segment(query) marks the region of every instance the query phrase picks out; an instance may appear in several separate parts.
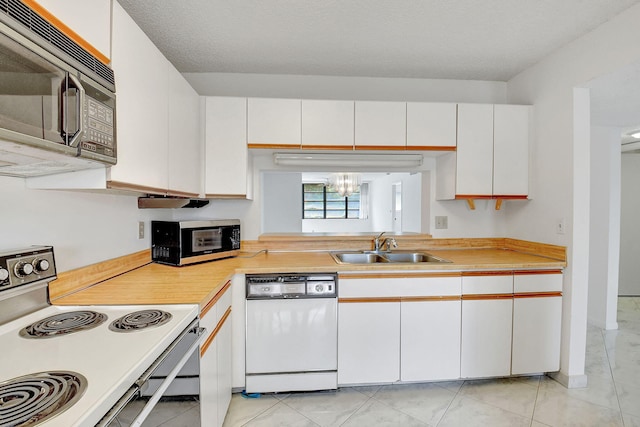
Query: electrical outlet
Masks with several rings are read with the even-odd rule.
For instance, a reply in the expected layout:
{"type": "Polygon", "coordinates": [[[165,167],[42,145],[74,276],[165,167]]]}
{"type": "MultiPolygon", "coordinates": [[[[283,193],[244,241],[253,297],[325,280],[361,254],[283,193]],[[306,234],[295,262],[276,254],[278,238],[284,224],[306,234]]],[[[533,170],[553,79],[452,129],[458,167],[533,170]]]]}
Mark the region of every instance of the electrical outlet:
{"type": "Polygon", "coordinates": [[[556,224],[556,233],[559,234],[565,234],[566,224],[565,218],[562,218],[558,220],[556,224]]]}
{"type": "Polygon", "coordinates": [[[435,219],[435,228],[438,229],[447,229],[448,227],[448,217],[446,216],[436,216],[435,219]]]}
{"type": "Polygon", "coordinates": [[[139,221],[138,224],[138,239],[144,239],[145,231],[145,225],[144,221],[139,221]]]}

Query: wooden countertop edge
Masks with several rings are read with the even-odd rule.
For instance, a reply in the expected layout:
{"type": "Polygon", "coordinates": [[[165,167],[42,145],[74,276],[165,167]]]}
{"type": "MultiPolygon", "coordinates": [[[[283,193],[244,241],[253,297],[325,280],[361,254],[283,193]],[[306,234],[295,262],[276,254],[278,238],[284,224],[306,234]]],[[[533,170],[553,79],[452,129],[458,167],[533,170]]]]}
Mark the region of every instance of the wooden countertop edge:
{"type": "Polygon", "coordinates": [[[151,249],[146,249],[141,251],[100,262],[84,267],[57,274],[57,278],[49,283],[49,298],[53,301],[104,281],[151,263],[151,249]]]}

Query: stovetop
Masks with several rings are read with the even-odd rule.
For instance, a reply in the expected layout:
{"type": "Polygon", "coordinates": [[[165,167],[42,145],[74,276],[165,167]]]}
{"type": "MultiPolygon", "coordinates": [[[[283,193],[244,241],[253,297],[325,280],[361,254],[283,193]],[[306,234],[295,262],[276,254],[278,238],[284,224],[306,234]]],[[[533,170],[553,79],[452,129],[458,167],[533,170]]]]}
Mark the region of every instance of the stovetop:
{"type": "Polygon", "coordinates": [[[2,351],[2,362],[0,366],[0,383],[18,377],[35,373],[57,371],[78,373],[87,379],[87,387],[80,399],[63,412],[41,424],[47,427],[62,427],[95,425],[160,354],[198,315],[198,305],[176,305],[138,306],[49,306],[0,326],[0,347],[2,351]],[[106,315],[106,321],[93,328],[43,339],[25,338],[19,334],[26,326],[48,317],[79,310],[91,310],[106,315]],[[109,329],[110,322],[143,309],[160,310],[171,314],[170,319],[162,325],[126,333],[115,332],[109,329]]]}

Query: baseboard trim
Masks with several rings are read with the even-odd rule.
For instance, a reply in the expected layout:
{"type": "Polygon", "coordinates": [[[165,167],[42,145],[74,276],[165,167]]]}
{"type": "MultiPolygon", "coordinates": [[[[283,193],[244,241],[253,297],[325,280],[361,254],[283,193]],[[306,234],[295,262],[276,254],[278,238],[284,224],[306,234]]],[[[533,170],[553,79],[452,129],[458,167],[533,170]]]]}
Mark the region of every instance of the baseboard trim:
{"type": "Polygon", "coordinates": [[[581,388],[585,388],[588,384],[588,380],[587,375],[575,375],[569,376],[559,371],[557,372],[548,373],[547,375],[562,385],[569,389],[581,388]]]}

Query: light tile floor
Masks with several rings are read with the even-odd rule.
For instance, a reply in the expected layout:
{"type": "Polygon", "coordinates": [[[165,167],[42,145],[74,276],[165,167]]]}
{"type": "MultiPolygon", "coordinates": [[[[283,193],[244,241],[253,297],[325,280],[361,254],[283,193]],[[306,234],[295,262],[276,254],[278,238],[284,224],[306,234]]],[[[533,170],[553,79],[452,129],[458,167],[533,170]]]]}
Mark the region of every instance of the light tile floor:
{"type": "MultiPolygon", "coordinates": [[[[586,364],[589,386],[581,389],[567,389],[546,376],[500,379],[359,387],[346,387],[334,392],[267,394],[255,399],[249,399],[235,393],[223,427],[328,426],[361,427],[377,426],[496,426],[599,426],[615,426],[640,427],[640,298],[619,298],[618,313],[619,330],[603,331],[594,327],[588,327],[586,364]]],[[[181,406],[165,422],[153,425],[194,427],[198,425],[197,409],[181,406]]]]}

